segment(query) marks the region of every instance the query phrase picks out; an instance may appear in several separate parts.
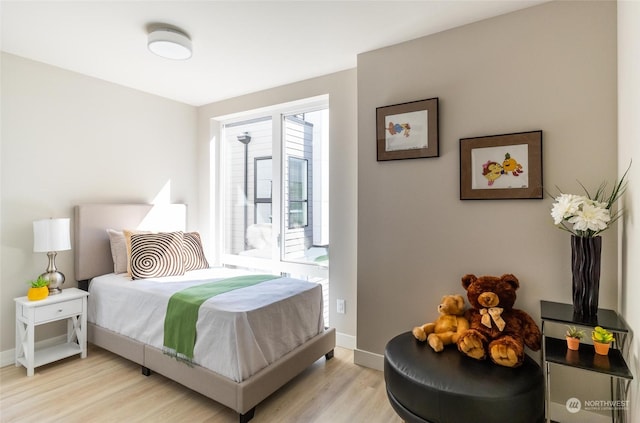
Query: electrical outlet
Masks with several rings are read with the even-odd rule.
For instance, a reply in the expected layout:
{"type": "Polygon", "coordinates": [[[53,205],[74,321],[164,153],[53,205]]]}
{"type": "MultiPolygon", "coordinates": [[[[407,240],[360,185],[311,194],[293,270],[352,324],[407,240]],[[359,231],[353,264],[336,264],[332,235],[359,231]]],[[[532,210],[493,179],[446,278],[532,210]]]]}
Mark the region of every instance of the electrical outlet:
{"type": "Polygon", "coordinates": [[[337,313],[341,314],[345,314],[345,300],[343,299],[337,299],[337,313]]]}

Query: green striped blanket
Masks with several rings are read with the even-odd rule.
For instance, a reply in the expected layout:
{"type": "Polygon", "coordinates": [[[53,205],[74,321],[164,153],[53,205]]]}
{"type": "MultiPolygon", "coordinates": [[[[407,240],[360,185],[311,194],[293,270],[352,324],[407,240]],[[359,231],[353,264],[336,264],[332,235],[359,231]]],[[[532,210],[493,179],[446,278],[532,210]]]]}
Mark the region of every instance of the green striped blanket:
{"type": "Polygon", "coordinates": [[[247,276],[239,276],[190,287],[174,293],[169,299],[164,324],[164,352],[178,359],[188,362],[193,361],[193,352],[197,335],[196,326],[200,306],[209,299],[217,295],[238,289],[247,287],[278,278],[278,276],[270,275],[249,275],[247,276]]]}

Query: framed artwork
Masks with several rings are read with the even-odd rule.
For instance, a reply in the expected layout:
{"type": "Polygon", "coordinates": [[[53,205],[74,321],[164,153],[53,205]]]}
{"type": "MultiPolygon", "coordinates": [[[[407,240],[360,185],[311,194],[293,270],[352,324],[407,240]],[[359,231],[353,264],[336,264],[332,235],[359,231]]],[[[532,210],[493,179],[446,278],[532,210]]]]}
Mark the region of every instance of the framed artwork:
{"type": "Polygon", "coordinates": [[[536,131],[460,139],[460,199],[543,199],[542,171],[542,130],[536,131]]]}
{"type": "Polygon", "coordinates": [[[377,161],[435,157],[439,157],[438,122],[438,98],[429,99],[381,107],[376,108],[377,142],[377,161]]]}

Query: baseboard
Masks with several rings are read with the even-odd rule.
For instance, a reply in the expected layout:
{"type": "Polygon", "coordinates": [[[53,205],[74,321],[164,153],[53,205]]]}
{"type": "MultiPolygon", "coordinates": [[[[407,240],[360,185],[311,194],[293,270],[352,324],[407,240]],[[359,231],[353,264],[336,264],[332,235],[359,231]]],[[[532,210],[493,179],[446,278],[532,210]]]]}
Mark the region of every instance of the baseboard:
{"type": "Polygon", "coordinates": [[[356,348],[356,337],[351,335],[343,334],[345,333],[336,332],[336,345],[343,348],[353,350],[357,349],[356,348]]]}
{"type": "MultiPolygon", "coordinates": [[[[61,335],[36,342],[34,346],[36,350],[48,347],[54,345],[66,342],[67,335],[61,335]]],[[[0,352],[0,367],[4,367],[6,366],[15,364],[15,349],[11,349],[4,351],[0,352]]]]}
{"type": "Polygon", "coordinates": [[[383,371],[384,369],[384,357],[383,355],[357,349],[354,349],[354,363],[361,366],[371,368],[376,370],[383,371]]]}
{"type": "Polygon", "coordinates": [[[12,350],[8,350],[0,352],[0,367],[4,367],[15,363],[15,349],[10,349],[12,350]]]}

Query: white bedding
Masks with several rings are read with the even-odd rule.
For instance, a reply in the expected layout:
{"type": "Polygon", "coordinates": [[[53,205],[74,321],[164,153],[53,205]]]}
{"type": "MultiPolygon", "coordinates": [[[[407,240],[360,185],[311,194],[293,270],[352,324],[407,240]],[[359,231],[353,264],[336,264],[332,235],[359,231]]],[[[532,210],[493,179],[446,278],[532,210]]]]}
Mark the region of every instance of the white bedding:
{"type": "MultiPolygon", "coordinates": [[[[197,337],[194,349],[194,362],[239,383],[321,332],[324,327],[322,308],[322,290],[320,285],[291,278],[280,278],[221,294],[206,301],[200,308],[196,329],[197,337]]],[[[251,273],[233,269],[214,268],[188,272],[185,276],[131,281],[123,274],[110,274],[94,278],[89,285],[88,321],[102,327],[160,349],[163,345],[164,319],[169,298],[175,292],[200,283],[251,273]]]]}

